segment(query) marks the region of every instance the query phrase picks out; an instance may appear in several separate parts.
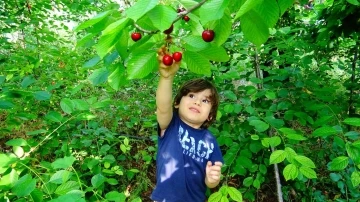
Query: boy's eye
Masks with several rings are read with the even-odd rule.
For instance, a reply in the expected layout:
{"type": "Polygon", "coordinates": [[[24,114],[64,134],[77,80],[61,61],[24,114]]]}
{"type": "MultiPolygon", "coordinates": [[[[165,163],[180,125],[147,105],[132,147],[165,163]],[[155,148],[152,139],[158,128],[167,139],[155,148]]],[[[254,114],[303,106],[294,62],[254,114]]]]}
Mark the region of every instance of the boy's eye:
{"type": "Polygon", "coordinates": [[[191,98],[194,98],[195,97],[194,94],[189,94],[190,99],[191,98]]]}
{"type": "Polygon", "coordinates": [[[210,101],[206,99],[204,99],[203,102],[206,103],[210,103],[210,101]]]}

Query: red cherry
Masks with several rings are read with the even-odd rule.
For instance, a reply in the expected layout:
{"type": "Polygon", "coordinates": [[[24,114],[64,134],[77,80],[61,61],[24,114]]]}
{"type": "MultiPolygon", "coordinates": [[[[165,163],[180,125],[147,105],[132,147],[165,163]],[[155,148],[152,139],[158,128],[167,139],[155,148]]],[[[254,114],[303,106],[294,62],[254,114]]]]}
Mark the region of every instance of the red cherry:
{"type": "Polygon", "coordinates": [[[170,26],[171,27],[166,30],[162,32],[168,35],[172,33],[173,29],[173,24],[170,26]]]}
{"type": "Polygon", "coordinates": [[[211,42],[214,38],[215,34],[213,30],[204,30],[202,33],[202,37],[204,41],[209,42],[211,42]]]}
{"type": "Polygon", "coordinates": [[[167,66],[171,66],[173,62],[173,59],[171,55],[166,54],[164,55],[162,60],[165,65],[167,66]]]}
{"type": "Polygon", "coordinates": [[[190,19],[189,16],[185,15],[183,18],[183,21],[184,19],[187,23],[190,19]]]}
{"type": "Polygon", "coordinates": [[[173,56],[173,59],[177,62],[179,62],[182,58],[182,53],[180,52],[174,52],[172,58],[173,56]]]}
{"type": "Polygon", "coordinates": [[[141,37],[141,33],[137,32],[135,32],[131,34],[131,36],[132,40],[136,42],[136,41],[140,40],[142,36],[141,37]]]}

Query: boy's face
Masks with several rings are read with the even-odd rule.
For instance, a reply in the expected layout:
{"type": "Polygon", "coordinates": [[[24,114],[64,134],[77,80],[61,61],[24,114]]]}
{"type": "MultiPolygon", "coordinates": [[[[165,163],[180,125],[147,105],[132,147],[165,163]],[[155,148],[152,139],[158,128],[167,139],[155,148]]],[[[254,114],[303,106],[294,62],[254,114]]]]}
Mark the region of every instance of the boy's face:
{"type": "Polygon", "coordinates": [[[190,92],[186,95],[182,97],[179,104],[175,105],[175,108],[178,108],[180,118],[183,121],[194,128],[200,128],[201,125],[207,120],[213,118],[209,116],[212,106],[210,98],[211,96],[211,89],[207,89],[202,91],[194,93],[195,92],[190,92]]]}

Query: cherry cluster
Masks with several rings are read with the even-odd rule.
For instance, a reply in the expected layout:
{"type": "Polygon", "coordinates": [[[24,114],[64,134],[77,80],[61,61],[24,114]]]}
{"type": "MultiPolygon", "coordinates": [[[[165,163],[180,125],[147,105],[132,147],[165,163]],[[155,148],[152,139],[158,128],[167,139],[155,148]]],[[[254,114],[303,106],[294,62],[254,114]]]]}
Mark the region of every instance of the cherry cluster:
{"type": "Polygon", "coordinates": [[[171,66],[173,64],[173,60],[176,60],[174,61],[179,62],[182,58],[182,53],[180,52],[174,52],[172,56],[169,54],[165,54],[163,57],[162,62],[167,66],[171,66]]]}

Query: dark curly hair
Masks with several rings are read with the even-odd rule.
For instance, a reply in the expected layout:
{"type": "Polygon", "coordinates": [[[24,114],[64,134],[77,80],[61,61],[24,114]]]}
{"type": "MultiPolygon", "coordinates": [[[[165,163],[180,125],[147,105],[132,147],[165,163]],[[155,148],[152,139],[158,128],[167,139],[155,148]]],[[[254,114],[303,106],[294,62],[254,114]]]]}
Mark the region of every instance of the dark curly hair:
{"type": "Polygon", "coordinates": [[[211,96],[209,97],[212,107],[209,114],[210,120],[206,120],[202,125],[201,128],[208,128],[216,119],[217,112],[219,104],[219,96],[215,86],[210,82],[204,79],[201,78],[197,79],[190,80],[184,83],[179,89],[174,99],[174,106],[174,111],[178,111],[178,110],[175,106],[179,104],[183,96],[185,96],[189,93],[191,92],[196,93],[208,89],[211,91],[211,96]]]}

